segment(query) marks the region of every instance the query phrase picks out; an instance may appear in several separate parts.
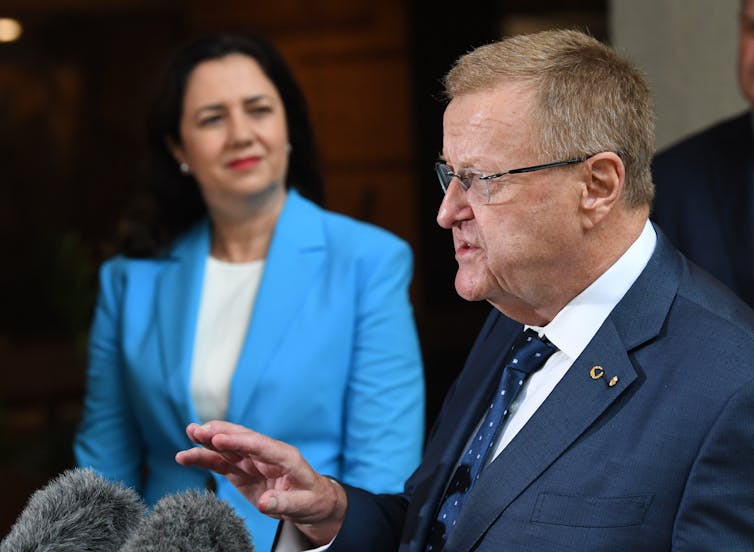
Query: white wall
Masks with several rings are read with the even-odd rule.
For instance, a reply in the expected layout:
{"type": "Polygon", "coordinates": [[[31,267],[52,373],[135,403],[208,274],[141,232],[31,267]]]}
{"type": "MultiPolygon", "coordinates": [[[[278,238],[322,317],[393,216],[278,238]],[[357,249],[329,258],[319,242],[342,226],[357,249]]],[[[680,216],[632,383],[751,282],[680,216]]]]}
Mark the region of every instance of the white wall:
{"type": "Polygon", "coordinates": [[[737,17],[740,0],[609,0],[608,13],[610,43],[640,66],[648,76],[653,91],[657,121],[657,145],[658,149],[723,117],[742,111],[747,107],[739,92],[736,75],[737,17]]]}

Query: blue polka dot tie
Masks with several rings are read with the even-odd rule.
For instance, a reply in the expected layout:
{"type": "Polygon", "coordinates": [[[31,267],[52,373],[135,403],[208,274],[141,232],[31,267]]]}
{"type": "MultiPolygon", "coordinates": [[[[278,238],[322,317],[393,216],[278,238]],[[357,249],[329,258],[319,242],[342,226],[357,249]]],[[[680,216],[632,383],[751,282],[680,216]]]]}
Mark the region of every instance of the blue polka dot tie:
{"type": "Polygon", "coordinates": [[[455,526],[457,517],[470,490],[479,476],[494,446],[510,407],[528,375],[540,368],[557,348],[545,338],[540,338],[535,331],[529,329],[524,331],[510,352],[503,370],[499,385],[479,429],[467,447],[446,490],[439,510],[431,529],[426,550],[428,552],[439,552],[443,548],[448,536],[455,526]]]}

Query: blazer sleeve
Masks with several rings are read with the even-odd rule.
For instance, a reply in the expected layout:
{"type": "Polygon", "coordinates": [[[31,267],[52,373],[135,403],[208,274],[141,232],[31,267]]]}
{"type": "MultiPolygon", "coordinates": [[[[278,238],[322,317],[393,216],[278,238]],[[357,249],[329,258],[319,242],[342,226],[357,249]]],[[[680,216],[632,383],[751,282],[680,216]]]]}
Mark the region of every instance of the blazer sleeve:
{"type": "Polygon", "coordinates": [[[363,552],[380,552],[388,550],[398,550],[408,501],[404,497],[397,495],[375,495],[358,488],[343,485],[347,495],[348,506],[344,523],[336,538],[328,548],[326,552],[350,552],[356,550],[363,552]]]}
{"type": "Polygon", "coordinates": [[[417,333],[408,291],[413,269],[411,251],[406,243],[392,238],[386,248],[384,242],[361,260],[353,354],[346,398],[344,458],[341,480],[377,492],[398,492],[420,462],[424,436],[425,394],[423,369],[417,333]]]}
{"type": "Polygon", "coordinates": [[[685,551],[728,550],[754,550],[754,380],[739,389],[726,403],[712,427],[697,455],[686,485],[674,526],[672,550],[685,551]]]}
{"type": "Polygon", "coordinates": [[[351,552],[355,550],[362,552],[382,552],[388,550],[398,550],[407,504],[406,498],[398,495],[376,495],[362,489],[341,483],[346,493],[348,504],[345,520],[335,539],[329,545],[315,548],[290,522],[282,521],[278,524],[277,532],[271,548],[271,552],[298,552],[302,550],[309,552],[324,550],[328,552],[351,552]]]}
{"type": "Polygon", "coordinates": [[[87,379],[82,418],[75,437],[73,449],[76,463],[81,467],[91,467],[110,480],[119,481],[140,491],[141,447],[134,418],[130,408],[123,379],[124,364],[120,338],[121,320],[125,278],[121,263],[109,261],[100,268],[99,292],[89,339],[87,379]]]}

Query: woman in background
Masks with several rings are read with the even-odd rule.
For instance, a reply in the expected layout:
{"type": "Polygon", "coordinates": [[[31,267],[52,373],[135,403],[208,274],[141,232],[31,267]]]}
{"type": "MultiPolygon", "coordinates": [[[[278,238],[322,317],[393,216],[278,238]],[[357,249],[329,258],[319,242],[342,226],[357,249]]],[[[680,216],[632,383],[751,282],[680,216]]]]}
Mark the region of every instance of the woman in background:
{"type": "Polygon", "coordinates": [[[84,415],[73,445],[77,463],[138,489],[150,505],[166,494],[193,487],[212,487],[244,517],[258,550],[269,550],[277,523],[256,511],[226,480],[208,472],[182,467],[174,461],[175,452],[192,446],[184,431],[187,423],[223,419],[248,426],[298,447],[317,471],[376,492],[397,492],[420,461],[424,432],[424,384],[420,352],[408,292],[412,271],[412,254],[407,244],[387,231],[322,209],[315,203],[323,194],[306,103],[289,69],[276,51],[259,37],[216,35],[196,39],[179,50],[170,64],[149,122],[155,214],[151,224],[133,228],[119,255],[102,264],[99,297],[91,332],[84,415]]]}

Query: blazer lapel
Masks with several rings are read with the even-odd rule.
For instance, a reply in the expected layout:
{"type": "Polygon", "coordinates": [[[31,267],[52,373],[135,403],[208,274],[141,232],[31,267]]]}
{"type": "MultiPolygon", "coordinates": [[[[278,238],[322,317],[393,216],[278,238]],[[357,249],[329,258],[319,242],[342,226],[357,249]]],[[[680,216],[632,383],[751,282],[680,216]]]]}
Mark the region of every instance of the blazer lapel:
{"type": "Polygon", "coordinates": [[[275,228],[246,338],[232,382],[228,411],[228,420],[242,420],[246,411],[252,403],[259,377],[269,364],[282,339],[289,330],[290,322],[297,314],[305,294],[310,291],[310,283],[316,280],[318,273],[322,270],[326,256],[326,240],[323,225],[323,215],[321,210],[299,196],[295,190],[290,190],[283,210],[275,228]]]}
{"type": "Polygon", "coordinates": [[[572,366],[547,399],[514,439],[482,473],[479,480],[472,490],[458,520],[458,529],[451,534],[447,550],[468,551],[512,501],[519,495],[588,428],[593,424],[636,378],[636,374],[624,351],[624,346],[612,325],[608,323],[595,337],[588,348],[572,366]],[[594,381],[588,373],[594,365],[602,365],[606,376],[594,381]],[[608,378],[618,376],[618,383],[610,389],[607,384],[608,378]]]}
{"type": "Polygon", "coordinates": [[[459,518],[457,529],[450,534],[446,549],[453,552],[470,550],[511,503],[588,429],[636,381],[637,375],[627,353],[658,335],[677,290],[680,267],[676,254],[659,233],[656,249],[646,268],[554,390],[514,439],[484,471],[469,495],[459,518]],[[595,381],[589,371],[595,364],[603,367],[605,375],[595,381]],[[615,375],[617,383],[611,387],[607,384],[615,375]]]}
{"type": "Polygon", "coordinates": [[[157,295],[156,324],[159,334],[161,358],[162,376],[178,410],[177,414],[181,420],[198,421],[190,396],[190,377],[197,318],[207,258],[209,254],[209,223],[205,221],[198,225],[177,243],[165,261],[166,265],[157,284],[156,295],[157,295]]]}

